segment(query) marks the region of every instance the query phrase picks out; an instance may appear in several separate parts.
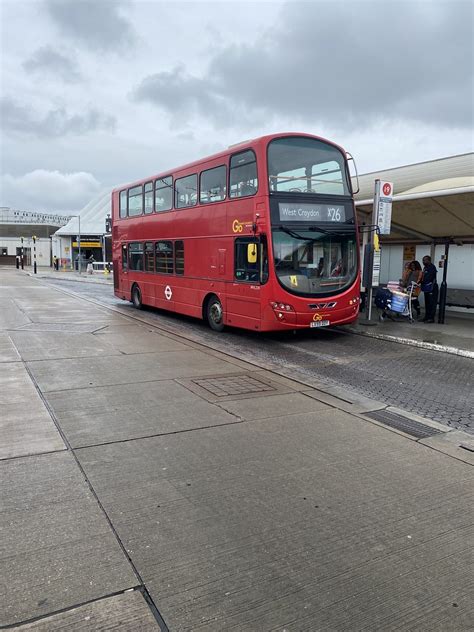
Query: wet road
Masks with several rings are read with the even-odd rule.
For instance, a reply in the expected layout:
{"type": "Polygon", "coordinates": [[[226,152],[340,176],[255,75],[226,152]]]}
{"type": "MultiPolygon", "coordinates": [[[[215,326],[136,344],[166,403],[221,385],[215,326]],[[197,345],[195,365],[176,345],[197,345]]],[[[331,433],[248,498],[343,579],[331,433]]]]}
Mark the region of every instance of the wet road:
{"type": "MultiPolygon", "coordinates": [[[[214,333],[201,321],[148,308],[144,313],[153,323],[179,335],[184,335],[214,348],[245,360],[260,363],[285,375],[309,383],[322,382],[328,385],[341,387],[442,423],[474,434],[474,375],[472,359],[331,330],[310,330],[293,333],[260,334],[228,328],[222,335],[214,333]]],[[[109,306],[118,307],[124,313],[136,316],[137,312],[130,303],[119,300],[113,294],[113,288],[107,285],[52,279],[47,283],[109,306]]]]}

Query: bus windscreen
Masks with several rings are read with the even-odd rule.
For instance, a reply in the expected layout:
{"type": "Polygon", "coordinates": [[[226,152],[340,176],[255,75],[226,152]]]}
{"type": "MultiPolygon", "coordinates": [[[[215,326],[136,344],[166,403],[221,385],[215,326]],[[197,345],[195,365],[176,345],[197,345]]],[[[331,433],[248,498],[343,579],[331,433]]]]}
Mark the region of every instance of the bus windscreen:
{"type": "Polygon", "coordinates": [[[268,163],[269,185],[270,193],[279,193],[312,194],[346,196],[350,195],[345,159],[337,147],[314,138],[298,137],[284,137],[272,141],[268,147],[268,163]]]}

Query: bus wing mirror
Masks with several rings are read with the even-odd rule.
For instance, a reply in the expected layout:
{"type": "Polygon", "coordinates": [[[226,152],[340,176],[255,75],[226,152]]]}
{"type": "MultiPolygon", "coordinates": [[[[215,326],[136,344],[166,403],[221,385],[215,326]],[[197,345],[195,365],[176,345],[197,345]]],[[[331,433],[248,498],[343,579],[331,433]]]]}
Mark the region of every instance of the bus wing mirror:
{"type": "Polygon", "coordinates": [[[360,188],[357,167],[354,159],[352,155],[348,152],[346,152],[348,162],[349,174],[351,182],[352,191],[354,195],[360,192],[360,188]],[[351,173],[350,164],[351,161],[353,165],[354,174],[351,173]],[[353,183],[354,179],[356,183],[356,189],[353,183]]]}
{"type": "Polygon", "coordinates": [[[255,243],[249,243],[247,249],[247,262],[251,264],[257,262],[257,244],[255,243]]]}

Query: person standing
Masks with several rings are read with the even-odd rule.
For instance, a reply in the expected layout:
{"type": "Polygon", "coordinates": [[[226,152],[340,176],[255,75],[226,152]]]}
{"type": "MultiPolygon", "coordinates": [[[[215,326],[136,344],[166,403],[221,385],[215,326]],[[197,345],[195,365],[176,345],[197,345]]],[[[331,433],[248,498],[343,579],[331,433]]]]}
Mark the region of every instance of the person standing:
{"type": "Polygon", "coordinates": [[[438,296],[437,273],[436,266],[433,264],[430,256],[425,256],[422,261],[424,266],[423,270],[423,274],[421,282],[421,289],[424,293],[425,305],[425,317],[422,322],[430,323],[434,323],[438,296]]]}
{"type": "Polygon", "coordinates": [[[93,273],[93,264],[95,261],[93,255],[91,255],[88,260],[87,268],[86,273],[92,275],[93,273]]]}
{"type": "Polygon", "coordinates": [[[412,300],[412,307],[416,310],[417,318],[419,318],[421,311],[418,297],[420,293],[420,285],[422,281],[423,273],[420,263],[416,260],[409,262],[405,269],[403,277],[403,285],[408,291],[413,284],[411,292],[412,300]]]}

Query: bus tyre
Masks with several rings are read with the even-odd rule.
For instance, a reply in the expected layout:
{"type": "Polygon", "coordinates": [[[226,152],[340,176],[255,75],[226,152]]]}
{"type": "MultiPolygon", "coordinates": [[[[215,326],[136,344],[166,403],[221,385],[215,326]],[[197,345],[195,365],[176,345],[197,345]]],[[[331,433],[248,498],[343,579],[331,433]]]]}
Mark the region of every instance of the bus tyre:
{"type": "Polygon", "coordinates": [[[210,298],[207,304],[206,314],[209,325],[213,330],[218,332],[222,332],[224,328],[224,317],[222,305],[218,297],[215,296],[210,298]]]}
{"type": "Polygon", "coordinates": [[[137,309],[142,309],[143,305],[142,302],[142,298],[140,289],[138,285],[134,285],[132,291],[132,302],[133,306],[137,309]]]}

